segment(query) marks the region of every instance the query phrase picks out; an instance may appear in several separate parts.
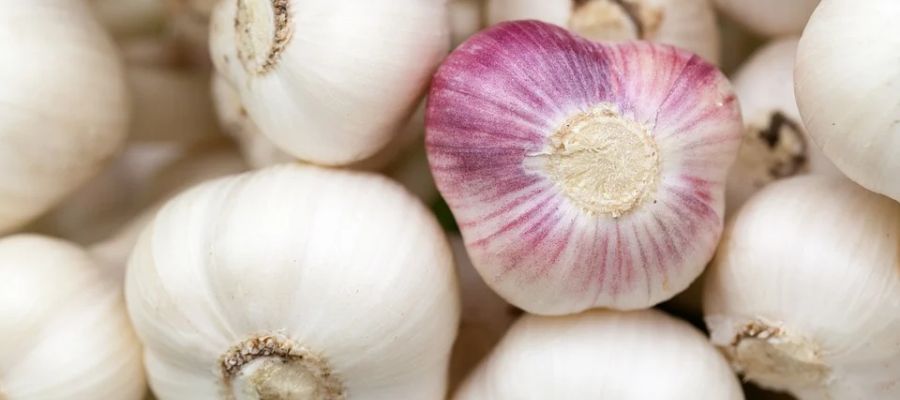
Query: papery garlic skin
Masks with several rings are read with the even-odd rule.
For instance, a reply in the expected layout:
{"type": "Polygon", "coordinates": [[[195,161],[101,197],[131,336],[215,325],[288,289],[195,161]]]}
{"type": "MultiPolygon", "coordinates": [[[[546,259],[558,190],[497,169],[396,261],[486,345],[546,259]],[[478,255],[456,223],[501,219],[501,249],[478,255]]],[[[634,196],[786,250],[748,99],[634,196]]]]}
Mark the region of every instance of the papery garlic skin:
{"type": "Polygon", "coordinates": [[[140,345],[130,326],[120,288],[103,277],[94,262],[86,252],[66,242],[36,235],[13,235],[0,240],[0,330],[0,398],[7,400],[86,400],[107,399],[142,400],[146,389],[142,366],[140,345]]]}
{"type": "Polygon", "coordinates": [[[717,7],[724,13],[757,33],[768,36],[781,36],[795,34],[800,34],[820,0],[714,0],[717,7]]]}
{"type": "Polygon", "coordinates": [[[0,5],[0,51],[6,59],[18,61],[0,63],[0,105],[0,170],[4,171],[0,184],[0,232],[7,232],[23,225],[49,209],[97,173],[119,148],[125,136],[128,122],[128,97],[121,66],[112,43],[84,3],[79,1],[34,0],[30,1],[2,0],[0,5]]]}
{"type": "Polygon", "coordinates": [[[302,160],[329,165],[345,165],[370,157],[389,143],[413,112],[425,90],[432,73],[449,48],[449,37],[447,7],[444,0],[312,0],[242,0],[221,2],[214,12],[211,24],[211,51],[216,69],[237,89],[249,115],[261,132],[284,151],[302,160]]]}
{"type": "Polygon", "coordinates": [[[734,213],[753,194],[764,186],[778,179],[808,173],[836,176],[842,175],[811,140],[803,126],[794,96],[793,85],[793,71],[798,40],[795,36],[774,40],[755,52],[736,73],[733,80],[734,90],[740,100],[741,110],[745,126],[744,139],[736,162],[730,171],[726,191],[726,207],[728,214],[734,213]]]}
{"type": "Polygon", "coordinates": [[[827,157],[847,176],[868,189],[888,196],[900,201],[900,92],[900,67],[900,23],[900,2],[889,0],[856,1],[852,0],[823,0],[811,18],[800,40],[795,71],[795,88],[798,105],[805,124],[811,136],[827,157]]]}
{"type": "Polygon", "coordinates": [[[453,400],[609,399],[626,400],[663,399],[680,400],[739,400],[744,398],[739,383],[723,358],[699,331],[684,322],[654,310],[630,312],[594,311],[563,317],[543,317],[527,315],[515,323],[492,354],[466,381],[453,400]]]}
{"type": "Polygon", "coordinates": [[[376,175],[289,164],[205,183],[173,199],[159,213],[143,233],[130,259],[126,290],[130,315],[145,346],[145,361],[152,390],[161,399],[185,399],[254,398],[278,387],[319,392],[315,399],[442,399],[446,391],[447,367],[459,317],[459,297],[450,249],[434,217],[416,199],[389,180],[376,175]],[[242,347],[257,343],[278,357],[251,356],[260,348],[238,358],[242,347]],[[300,380],[285,379],[283,373],[295,373],[300,380]],[[309,373],[320,373],[311,385],[309,373]],[[268,370],[275,378],[262,378],[268,370]]]}
{"type": "Polygon", "coordinates": [[[900,366],[900,272],[900,205],[889,198],[867,191],[844,178],[804,176],[775,182],[762,190],[743,207],[730,224],[704,285],[704,312],[713,342],[722,347],[746,378],[764,387],[788,391],[804,400],[831,399],[900,399],[900,387],[895,384],[900,366]]]}
{"type": "Polygon", "coordinates": [[[569,28],[575,33],[593,40],[606,42],[611,41],[646,40],[677,46],[696,53],[708,61],[719,63],[719,35],[714,11],[708,0],[487,0],[487,18],[489,26],[504,21],[535,19],[569,28]]]}
{"type": "Polygon", "coordinates": [[[646,43],[602,45],[574,36],[559,27],[534,21],[503,23],[478,33],[451,54],[435,76],[428,104],[426,145],[434,179],[457,220],[473,263],[487,283],[510,303],[536,314],[567,314],[599,306],[621,309],[645,308],[674,296],[696,278],[712,256],[722,228],[725,175],[736,155],[741,137],[741,122],[737,103],[726,79],[708,62],[672,47],[646,43]]]}

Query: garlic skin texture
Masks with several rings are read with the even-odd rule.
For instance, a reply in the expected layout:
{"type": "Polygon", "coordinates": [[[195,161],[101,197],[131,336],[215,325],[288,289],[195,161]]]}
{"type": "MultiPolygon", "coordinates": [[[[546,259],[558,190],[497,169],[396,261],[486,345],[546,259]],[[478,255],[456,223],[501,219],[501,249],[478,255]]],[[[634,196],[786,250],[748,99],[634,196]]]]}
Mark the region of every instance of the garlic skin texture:
{"type": "Polygon", "coordinates": [[[900,67],[900,24],[900,2],[893,0],[856,1],[852,0],[824,0],[815,11],[800,40],[795,71],[795,91],[800,113],[811,136],[827,157],[847,176],[862,186],[900,201],[900,103],[900,67]]]}
{"type": "Polygon", "coordinates": [[[809,173],[836,176],[843,176],[811,140],[803,127],[793,90],[793,71],[798,40],[794,36],[771,41],[752,55],[735,74],[733,82],[735,92],[740,101],[741,111],[745,126],[744,139],[736,161],[729,174],[726,191],[726,208],[729,215],[736,211],[752,195],[761,188],[776,180],[800,174],[809,173]]]}
{"type": "Polygon", "coordinates": [[[560,317],[524,316],[515,323],[492,354],[467,380],[453,400],[605,399],[628,400],[662,399],[679,400],[740,400],[744,398],[738,381],[723,358],[700,332],[686,323],[655,310],[620,312],[594,310],[582,314],[560,317]]]}
{"type": "Polygon", "coordinates": [[[126,286],[129,313],[145,346],[145,361],[152,390],[159,399],[221,399],[293,398],[316,399],[442,399],[445,394],[450,353],[461,309],[451,250],[434,217],[414,197],[386,178],[371,174],[287,164],[205,183],[180,195],[164,206],[141,236],[129,262],[126,286]]]}
{"type": "Polygon", "coordinates": [[[489,286],[514,305],[534,314],[568,314],[599,306],[620,309],[646,308],[674,296],[696,278],[712,256],[722,228],[725,176],[737,153],[742,129],[737,102],[725,77],[710,64],[674,47],[642,42],[602,45],[573,35],[559,27],[533,20],[498,24],[472,37],[449,56],[434,78],[426,118],[426,148],[435,182],[458,222],[474,265],[489,286]]]}
{"type": "Polygon", "coordinates": [[[113,44],[82,1],[39,0],[27,1],[1,0],[0,5],[0,39],[0,51],[8,60],[21,60],[0,64],[0,104],[5,104],[0,110],[0,170],[4,171],[0,184],[0,232],[8,232],[20,227],[55,205],[98,172],[119,148],[125,137],[128,123],[128,96],[122,69],[113,44]]]}
{"type": "Polygon", "coordinates": [[[221,2],[214,11],[211,23],[210,47],[215,67],[237,90],[250,117],[262,133],[286,153],[303,160],[324,165],[345,165],[368,158],[387,145],[399,132],[418,104],[427,87],[431,75],[447,51],[450,43],[446,0],[311,0],[239,0],[221,2]]]}
{"type": "Polygon", "coordinates": [[[119,286],[103,277],[94,262],[85,251],[64,241],[35,235],[13,235],[0,240],[0,330],[0,398],[7,400],[85,400],[108,399],[138,400],[143,398],[146,388],[142,366],[140,345],[131,328],[119,286]]]}
{"type": "MultiPolygon", "coordinates": [[[[742,0],[713,0],[718,9],[729,17],[734,19],[756,33],[771,37],[799,34],[803,29],[820,0],[756,0],[752,1],[742,0]]],[[[849,0],[853,3],[858,0],[849,0]]],[[[859,3],[870,1],[866,0],[859,3]]]]}
{"type": "Polygon", "coordinates": [[[634,40],[647,40],[675,46],[698,54],[709,62],[719,63],[719,34],[714,11],[708,0],[488,0],[487,17],[489,26],[504,21],[535,19],[568,28],[577,34],[592,40],[606,42],[616,42],[634,40]]]}
{"type": "Polygon", "coordinates": [[[790,392],[802,400],[835,399],[900,399],[900,386],[895,384],[900,368],[900,266],[900,205],[889,198],[867,191],[844,178],[804,176],[775,182],[761,191],[744,206],[731,222],[705,282],[704,305],[705,319],[714,343],[722,348],[745,378],[763,387],[790,392]]]}

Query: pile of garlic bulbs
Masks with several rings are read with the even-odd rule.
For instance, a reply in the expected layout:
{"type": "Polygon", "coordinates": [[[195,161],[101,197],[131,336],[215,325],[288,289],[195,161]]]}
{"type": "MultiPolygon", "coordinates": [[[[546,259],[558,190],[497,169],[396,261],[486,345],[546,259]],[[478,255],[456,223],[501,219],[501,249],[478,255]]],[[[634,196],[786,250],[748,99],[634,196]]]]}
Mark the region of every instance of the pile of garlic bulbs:
{"type": "Polygon", "coordinates": [[[876,0],[0,0],[0,135],[0,400],[543,400],[547,399],[798,400],[900,399],[900,23],[900,1],[876,0]]]}

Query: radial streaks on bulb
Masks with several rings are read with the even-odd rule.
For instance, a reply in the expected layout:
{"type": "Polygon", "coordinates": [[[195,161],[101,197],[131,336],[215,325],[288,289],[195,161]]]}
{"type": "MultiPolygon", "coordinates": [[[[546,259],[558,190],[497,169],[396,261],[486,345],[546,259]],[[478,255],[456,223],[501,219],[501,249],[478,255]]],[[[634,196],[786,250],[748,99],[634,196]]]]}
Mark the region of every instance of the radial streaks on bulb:
{"type": "Polygon", "coordinates": [[[722,226],[722,189],[726,171],[734,159],[741,135],[738,105],[725,78],[711,65],[690,54],[671,47],[638,42],[602,46],[574,36],[561,28],[538,22],[526,21],[500,24],[473,37],[450,56],[434,78],[427,114],[427,149],[435,179],[459,223],[475,265],[487,282],[508,300],[532,312],[561,313],[602,305],[620,308],[645,307],[672,296],[694,279],[711,256],[722,226]]]}

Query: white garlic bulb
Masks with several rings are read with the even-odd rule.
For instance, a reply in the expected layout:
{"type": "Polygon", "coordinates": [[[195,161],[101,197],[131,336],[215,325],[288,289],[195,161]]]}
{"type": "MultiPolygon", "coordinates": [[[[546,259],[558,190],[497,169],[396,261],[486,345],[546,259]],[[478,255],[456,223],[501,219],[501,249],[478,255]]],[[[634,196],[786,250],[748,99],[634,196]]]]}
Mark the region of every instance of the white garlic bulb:
{"type": "Polygon", "coordinates": [[[120,288],[114,283],[105,280],[88,254],[75,246],[59,240],[33,235],[16,235],[0,239],[0,321],[0,398],[7,400],[87,400],[106,399],[137,400],[142,398],[146,390],[141,361],[141,349],[128,320],[120,288]]]}
{"type": "Polygon", "coordinates": [[[793,70],[798,38],[789,37],[772,41],[753,54],[736,73],[733,82],[735,92],[739,100],[745,126],[744,139],[736,161],[729,173],[726,189],[726,204],[727,214],[733,213],[754,193],[772,181],[799,174],[811,173],[840,176],[839,172],[809,138],[803,126],[793,93],[793,70]]]}
{"type": "Polygon", "coordinates": [[[900,200],[900,97],[900,2],[893,0],[823,0],[811,18],[800,40],[795,70],[795,87],[797,100],[803,120],[811,136],[835,165],[850,178],[868,189],[900,200]]]}
{"type": "Polygon", "coordinates": [[[834,399],[900,399],[900,386],[895,384],[900,371],[900,253],[900,205],[888,198],[867,191],[842,177],[802,176],[776,182],[762,190],[741,209],[730,224],[714,262],[707,272],[704,299],[705,318],[714,342],[725,350],[736,368],[749,380],[769,388],[789,391],[803,400],[834,399]]]}
{"type": "Polygon", "coordinates": [[[432,73],[449,48],[449,37],[447,8],[444,0],[311,0],[237,0],[220,2],[212,15],[210,44],[215,68],[237,89],[249,115],[263,134],[284,151],[300,159],[320,164],[344,165],[370,157],[389,143],[413,112],[425,90],[432,73]]]}
{"type": "Polygon", "coordinates": [[[489,25],[512,20],[535,19],[565,27],[586,38],[598,41],[648,40],[676,46],[696,53],[708,61],[717,63],[719,59],[719,34],[713,9],[707,0],[488,0],[487,17],[489,25]]]}
{"type": "MultiPolygon", "coordinates": [[[[159,169],[152,177],[139,181],[141,187],[137,195],[138,199],[128,214],[131,218],[125,223],[120,223],[115,231],[101,241],[93,243],[89,249],[93,256],[99,260],[109,276],[113,277],[118,283],[123,280],[127,259],[139,237],[141,231],[168,199],[192,186],[214,178],[245,171],[247,168],[240,155],[231,146],[223,146],[219,143],[212,143],[189,150],[180,158],[159,169]]],[[[90,222],[82,221],[82,226],[88,226],[90,222]]]]}
{"type": "Polygon", "coordinates": [[[416,199],[390,180],[376,175],[288,164],[205,183],[180,195],[163,207],[142,235],[129,262],[126,285],[129,313],[145,346],[145,361],[152,390],[160,399],[279,398],[336,399],[441,399],[445,395],[448,363],[460,310],[451,251],[434,217],[416,199]]]}
{"type": "Polygon", "coordinates": [[[600,399],[633,400],[657,399],[678,400],[717,400],[744,399],[739,383],[722,356],[716,352],[701,333],[686,323],[654,310],[630,312],[594,311],[562,317],[543,317],[527,315],[515,323],[492,354],[467,380],[454,399],[459,400],[600,399]]]}
{"type": "Polygon", "coordinates": [[[459,332],[452,352],[450,375],[451,386],[456,386],[473,370],[484,357],[488,355],[509,327],[522,312],[509,304],[487,286],[476,271],[469,258],[462,238],[456,233],[449,237],[456,265],[462,299],[462,311],[459,332]]]}
{"type": "Polygon", "coordinates": [[[84,3],[79,1],[37,0],[26,1],[0,0],[0,39],[0,52],[8,62],[0,62],[0,104],[4,105],[0,111],[0,170],[4,171],[0,184],[0,232],[6,232],[21,226],[52,207],[99,171],[102,165],[111,158],[125,137],[128,121],[128,97],[121,66],[112,43],[84,3]]]}
{"type": "Polygon", "coordinates": [[[800,33],[820,0],[756,0],[752,1],[742,0],[715,0],[716,5],[724,13],[757,33],[769,36],[787,35],[800,33]]]}

